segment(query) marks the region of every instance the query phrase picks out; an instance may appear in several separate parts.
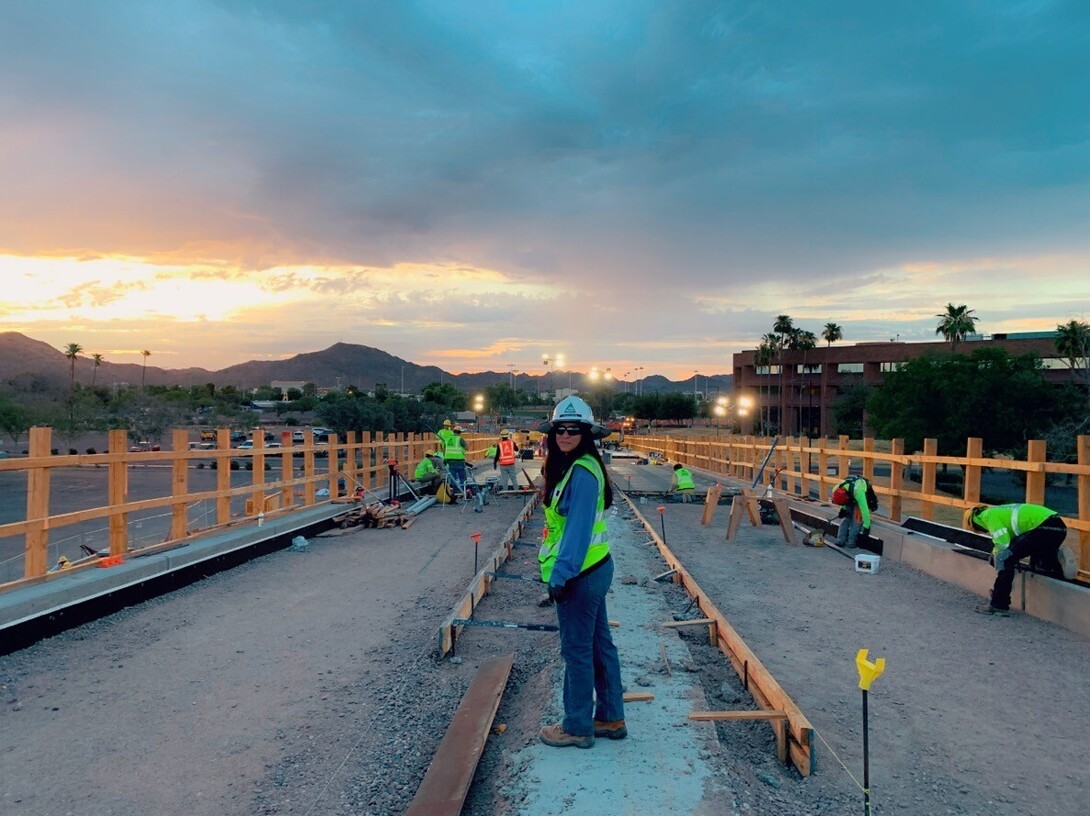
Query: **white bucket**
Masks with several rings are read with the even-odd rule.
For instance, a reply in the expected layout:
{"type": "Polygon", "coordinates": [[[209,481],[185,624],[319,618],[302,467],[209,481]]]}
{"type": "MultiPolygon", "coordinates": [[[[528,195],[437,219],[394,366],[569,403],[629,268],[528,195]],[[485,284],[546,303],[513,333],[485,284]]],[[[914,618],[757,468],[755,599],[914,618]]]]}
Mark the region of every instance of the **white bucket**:
{"type": "Polygon", "coordinates": [[[879,571],[880,556],[869,553],[860,553],[855,555],[855,572],[860,573],[873,574],[879,571]]]}

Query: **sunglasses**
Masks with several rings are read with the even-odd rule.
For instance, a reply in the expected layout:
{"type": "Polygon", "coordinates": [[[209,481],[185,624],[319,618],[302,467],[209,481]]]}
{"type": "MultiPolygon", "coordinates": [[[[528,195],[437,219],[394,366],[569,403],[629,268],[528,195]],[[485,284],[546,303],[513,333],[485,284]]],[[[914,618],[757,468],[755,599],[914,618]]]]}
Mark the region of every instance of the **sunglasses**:
{"type": "Polygon", "coordinates": [[[575,436],[582,435],[583,429],[577,425],[575,426],[556,426],[555,430],[556,436],[564,435],[575,436]]]}

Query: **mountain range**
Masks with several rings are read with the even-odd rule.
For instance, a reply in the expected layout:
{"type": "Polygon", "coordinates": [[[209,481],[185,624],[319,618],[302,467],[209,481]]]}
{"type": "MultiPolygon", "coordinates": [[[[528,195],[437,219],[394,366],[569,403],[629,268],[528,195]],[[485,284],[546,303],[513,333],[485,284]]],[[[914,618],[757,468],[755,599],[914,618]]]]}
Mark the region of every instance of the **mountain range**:
{"type": "MultiPolygon", "coordinates": [[[[566,386],[568,379],[577,390],[583,374],[574,371],[567,378],[563,372],[537,375],[490,371],[455,375],[434,366],[421,366],[373,347],[344,343],[337,343],[321,351],[303,353],[281,360],[251,361],[212,371],[201,368],[171,369],[136,363],[114,363],[105,359],[96,370],[90,357],[78,356],[75,368],[76,381],[83,385],[111,385],[115,383],[186,386],[213,383],[217,386],[234,385],[240,388],[255,388],[276,381],[312,382],[321,388],[353,385],[368,391],[381,383],[395,391],[404,388],[405,393],[416,393],[432,382],[447,382],[464,391],[475,391],[491,385],[514,382],[517,389],[540,391],[566,386]]],[[[0,336],[0,383],[26,377],[39,377],[55,384],[69,384],[71,362],[61,350],[17,332],[2,332],[0,336]]],[[[697,375],[697,380],[672,381],[660,375],[643,377],[639,384],[640,391],[646,393],[699,390],[725,394],[731,390],[731,375],[697,375]]],[[[616,390],[629,390],[637,387],[635,383],[614,381],[616,390]]]]}

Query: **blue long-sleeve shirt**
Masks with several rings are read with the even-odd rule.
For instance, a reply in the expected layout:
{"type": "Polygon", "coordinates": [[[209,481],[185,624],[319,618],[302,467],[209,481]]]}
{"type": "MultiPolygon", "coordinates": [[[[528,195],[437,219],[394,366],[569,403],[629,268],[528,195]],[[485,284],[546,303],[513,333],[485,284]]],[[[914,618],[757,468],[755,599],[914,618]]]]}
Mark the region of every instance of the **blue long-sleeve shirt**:
{"type": "Polygon", "coordinates": [[[597,510],[598,494],[598,484],[594,475],[583,466],[573,466],[574,470],[555,510],[565,516],[564,532],[559,544],[557,556],[550,579],[551,584],[561,586],[580,573],[588,551],[597,510]]]}

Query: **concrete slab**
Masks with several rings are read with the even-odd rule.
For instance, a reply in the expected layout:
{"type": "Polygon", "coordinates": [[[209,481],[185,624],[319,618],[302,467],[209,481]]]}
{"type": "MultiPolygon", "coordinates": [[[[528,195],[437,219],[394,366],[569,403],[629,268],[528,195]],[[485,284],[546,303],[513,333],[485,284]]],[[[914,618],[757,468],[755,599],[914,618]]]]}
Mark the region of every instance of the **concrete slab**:
{"type": "MultiPolygon", "coordinates": [[[[689,723],[689,711],[708,708],[698,674],[684,670],[692,662],[687,647],[675,630],[664,630],[658,625],[673,618],[661,594],[636,584],[620,584],[623,572],[617,571],[607,603],[610,618],[622,622],[612,633],[621,656],[622,678],[626,691],[650,691],[655,695],[653,701],[626,703],[625,710],[629,736],[624,740],[597,739],[592,751],[553,748],[536,741],[513,756],[516,773],[511,800],[520,802],[517,811],[520,816],[552,816],[559,813],[622,813],[634,816],[700,812],[701,805],[707,808],[715,732],[713,723],[689,723]],[[660,641],[672,666],[670,674],[655,670],[663,665],[660,641]]],[[[618,564],[641,563],[644,537],[632,524],[610,523],[610,542],[618,564]]],[[[562,719],[561,677],[553,684],[557,692],[543,715],[542,726],[562,719]]]]}
{"type": "Polygon", "coordinates": [[[322,505],[317,507],[302,509],[280,518],[268,520],[260,527],[255,523],[203,535],[166,552],[144,556],[133,554],[122,564],[108,568],[88,568],[67,574],[58,574],[46,581],[13,589],[0,594],[0,631],[4,631],[112,594],[123,592],[144,583],[162,578],[187,567],[291,535],[316,524],[324,523],[345,511],[345,505],[322,505]]]}

